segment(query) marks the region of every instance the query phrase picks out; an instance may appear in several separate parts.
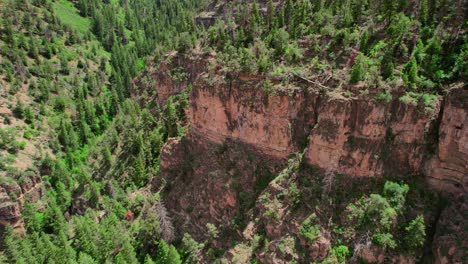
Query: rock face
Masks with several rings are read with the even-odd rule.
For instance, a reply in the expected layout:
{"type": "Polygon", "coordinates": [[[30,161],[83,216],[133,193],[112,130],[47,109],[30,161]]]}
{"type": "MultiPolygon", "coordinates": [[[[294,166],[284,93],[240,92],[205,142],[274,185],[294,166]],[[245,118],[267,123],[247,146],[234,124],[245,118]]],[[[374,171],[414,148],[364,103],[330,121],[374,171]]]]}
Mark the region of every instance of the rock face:
{"type": "Polygon", "coordinates": [[[422,112],[415,106],[407,105],[396,100],[386,104],[363,99],[353,100],[340,100],[325,98],[317,110],[318,121],[316,126],[312,131],[309,138],[309,145],[306,154],[308,163],[319,167],[329,169],[339,173],[355,176],[379,176],[395,174],[401,175],[406,174],[413,175],[419,172],[423,163],[423,159],[427,146],[426,139],[428,133],[437,115],[422,112]]]}
{"type": "Polygon", "coordinates": [[[435,188],[452,193],[465,193],[468,189],[468,114],[468,90],[460,88],[454,90],[443,99],[439,98],[432,112],[425,111],[422,107],[404,103],[397,99],[402,94],[394,94],[393,99],[388,103],[379,102],[367,96],[350,99],[335,95],[333,92],[320,92],[310,84],[298,82],[293,89],[269,93],[264,89],[265,77],[227,74],[223,74],[207,66],[214,59],[209,55],[199,53],[188,56],[172,55],[171,59],[172,71],[165,62],[152,76],[156,81],[158,101],[162,102],[186,87],[188,83],[194,83],[190,98],[189,121],[191,125],[190,134],[221,145],[226,139],[232,139],[249,145],[264,155],[284,160],[292,153],[305,150],[306,160],[309,164],[338,173],[353,176],[407,176],[424,174],[435,188]],[[167,78],[173,74],[173,68],[185,70],[185,80],[176,84],[167,78]]]}
{"type": "Polygon", "coordinates": [[[439,130],[438,145],[438,149],[437,153],[428,163],[426,167],[426,174],[431,182],[441,190],[455,192],[468,192],[468,111],[468,91],[459,89],[452,92],[447,96],[439,130]]]}
{"type": "Polygon", "coordinates": [[[4,178],[2,182],[0,182],[0,238],[4,237],[3,236],[4,229],[7,225],[11,225],[19,234],[24,233],[24,225],[22,216],[20,211],[26,198],[30,201],[37,202],[44,194],[41,178],[36,174],[34,174],[22,181],[21,186],[13,180],[8,180],[8,178],[4,178]]]}
{"type": "Polygon", "coordinates": [[[403,103],[396,98],[388,103],[377,102],[369,98],[348,99],[344,98],[336,98],[330,94],[314,92],[306,88],[296,91],[291,94],[283,93],[268,95],[259,87],[261,80],[239,76],[232,80],[224,80],[215,85],[210,85],[208,78],[196,80],[191,97],[189,116],[192,132],[215,143],[221,143],[228,138],[237,140],[255,147],[259,152],[281,159],[286,159],[291,153],[303,150],[307,141],[306,160],[309,164],[351,176],[382,176],[386,175],[403,176],[426,174],[435,187],[457,193],[466,192],[468,171],[467,141],[467,107],[460,98],[460,94],[466,96],[467,90],[458,90],[446,98],[446,107],[440,112],[441,101],[437,102],[434,112],[427,112],[417,106],[403,103]],[[439,144],[435,159],[428,161],[434,146],[439,137],[439,144]],[[437,134],[439,113],[442,119],[438,138],[437,134]]]}
{"type": "MultiPolygon", "coordinates": [[[[278,80],[266,77],[224,73],[212,65],[212,55],[199,53],[188,56],[173,54],[160,67],[149,70],[153,83],[140,77],[134,84],[132,92],[143,103],[153,102],[163,104],[168,98],[193,84],[187,116],[190,124],[189,134],[181,139],[170,139],[161,151],[161,177],[153,181],[154,192],[163,190],[165,202],[181,235],[186,231],[199,241],[207,239],[207,222],[220,228],[222,240],[216,241],[216,247],[229,248],[229,241],[240,239],[244,219],[256,220],[243,231],[254,234],[256,230],[263,230],[270,241],[268,253],[256,257],[268,263],[281,263],[280,259],[303,260],[283,247],[290,242],[290,235],[300,236],[297,229],[310,212],[306,210],[296,215],[291,213],[292,202],[278,203],[275,197],[281,197],[289,187],[288,182],[272,190],[271,178],[281,172],[289,157],[298,152],[303,153],[303,160],[314,168],[355,178],[392,176],[407,177],[423,175],[431,185],[444,193],[465,194],[468,188],[468,117],[468,89],[454,89],[446,96],[437,99],[432,111],[428,112],[423,107],[402,102],[398,99],[402,94],[395,92],[389,102],[379,102],[368,95],[346,98],[332,91],[324,91],[299,78],[286,89],[271,90],[271,85],[279,84],[278,80]],[[262,194],[267,186],[275,195],[262,202],[262,194]],[[275,217],[270,217],[270,208],[276,211],[275,217]],[[285,251],[279,255],[278,247],[285,251]]],[[[443,235],[444,231],[437,231],[442,242],[433,243],[437,263],[449,263],[460,255],[461,246],[454,244],[455,239],[443,235]]],[[[330,245],[325,240],[308,247],[310,258],[320,262],[328,253],[330,245]]],[[[363,255],[380,263],[383,255],[371,250],[363,255]]],[[[413,263],[415,259],[398,257],[393,263],[413,263]]],[[[443,217],[437,226],[447,226],[447,217],[443,217]]],[[[253,253],[238,249],[246,255],[253,253]]]]}
{"type": "Polygon", "coordinates": [[[193,131],[217,143],[221,143],[228,138],[234,139],[253,146],[262,153],[278,158],[284,159],[290,154],[300,149],[300,141],[304,139],[307,130],[315,124],[313,107],[319,97],[315,94],[300,93],[293,96],[281,95],[268,96],[260,89],[255,87],[259,85],[259,80],[254,79],[245,81],[240,79],[230,81],[226,84],[213,87],[209,87],[205,80],[200,80],[194,87],[191,97],[191,102],[189,112],[189,117],[193,131]]]}
{"type": "Polygon", "coordinates": [[[14,182],[4,182],[0,184],[0,230],[0,237],[3,232],[2,230],[5,226],[10,225],[15,229],[20,232],[24,232],[23,221],[20,212],[20,204],[18,199],[22,194],[20,186],[14,182]]]}
{"type": "Polygon", "coordinates": [[[468,196],[465,195],[445,208],[441,215],[437,224],[437,228],[436,233],[433,239],[433,246],[432,250],[435,256],[434,263],[438,264],[459,263],[466,263],[466,250],[468,247],[468,242],[466,238],[468,235],[468,227],[466,219],[468,218],[468,196]]]}

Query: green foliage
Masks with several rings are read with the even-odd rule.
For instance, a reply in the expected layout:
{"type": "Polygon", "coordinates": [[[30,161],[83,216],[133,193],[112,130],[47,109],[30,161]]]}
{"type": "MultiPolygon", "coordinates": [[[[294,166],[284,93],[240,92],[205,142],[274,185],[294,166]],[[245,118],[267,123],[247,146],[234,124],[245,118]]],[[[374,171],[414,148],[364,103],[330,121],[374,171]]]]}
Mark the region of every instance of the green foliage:
{"type": "Polygon", "coordinates": [[[299,206],[301,202],[302,194],[301,190],[297,187],[297,184],[293,182],[293,183],[290,184],[287,190],[287,194],[286,194],[291,201],[294,207],[298,207],[299,206]]]}
{"type": "Polygon", "coordinates": [[[368,49],[368,42],[369,40],[368,31],[369,30],[365,29],[362,34],[359,46],[360,53],[361,52],[365,54],[367,54],[366,53],[368,49]]]}
{"type": "Polygon", "coordinates": [[[378,94],[377,98],[376,99],[381,102],[387,103],[391,102],[392,98],[392,96],[390,92],[391,91],[385,90],[378,94]]]}
{"type": "Polygon", "coordinates": [[[390,204],[395,210],[400,211],[403,207],[405,203],[406,197],[407,194],[409,190],[409,186],[406,184],[399,184],[394,182],[388,181],[387,181],[384,186],[384,195],[388,200],[390,204]]]}
{"type": "Polygon", "coordinates": [[[300,234],[310,243],[312,244],[321,236],[320,227],[317,223],[317,218],[315,214],[313,214],[304,220],[299,229],[300,234]]]}
{"type": "Polygon", "coordinates": [[[405,229],[406,233],[404,238],[407,246],[410,250],[414,251],[419,249],[424,245],[426,237],[424,218],[422,215],[419,215],[409,223],[409,224],[405,229]]]}
{"type": "Polygon", "coordinates": [[[155,263],[160,264],[181,264],[182,262],[179,254],[173,245],[169,245],[163,240],[162,239],[159,243],[158,247],[158,251],[155,263]]]}
{"type": "Polygon", "coordinates": [[[70,26],[75,30],[83,34],[88,33],[91,27],[91,22],[89,19],[82,17],[78,14],[78,11],[73,5],[70,1],[64,0],[61,0],[54,2],[53,7],[55,13],[60,21],[66,25],[70,26]]]}
{"type": "Polygon", "coordinates": [[[438,101],[439,101],[437,95],[432,94],[409,92],[408,91],[405,95],[399,98],[400,101],[406,104],[410,104],[415,106],[419,105],[423,106],[425,111],[430,112],[434,112],[436,108],[438,101]]]}
{"type": "Polygon", "coordinates": [[[368,224],[383,232],[386,232],[390,230],[395,226],[398,214],[401,212],[405,203],[407,193],[409,190],[409,186],[405,184],[400,184],[388,181],[384,184],[384,195],[376,194],[372,194],[368,197],[363,197],[353,204],[348,204],[347,209],[350,213],[348,217],[356,222],[357,226],[368,224]]]}
{"type": "Polygon", "coordinates": [[[351,70],[351,74],[350,81],[351,84],[355,84],[360,81],[364,79],[368,65],[368,60],[364,55],[360,54],[357,57],[356,61],[351,70]]]}
{"type": "Polygon", "coordinates": [[[395,249],[396,247],[396,243],[394,239],[393,240],[393,235],[389,233],[374,233],[372,237],[372,242],[376,245],[380,246],[380,247],[385,249],[386,248],[395,249]]]}
{"type": "Polygon", "coordinates": [[[185,254],[184,259],[184,263],[199,263],[201,259],[200,255],[201,253],[201,249],[204,247],[203,244],[200,244],[191,237],[190,234],[185,233],[182,240],[182,249],[184,250],[185,254]]]}
{"type": "Polygon", "coordinates": [[[338,262],[342,263],[343,262],[347,259],[346,258],[349,254],[350,253],[348,247],[344,246],[345,245],[341,245],[333,249],[333,252],[336,256],[338,260],[338,262]]]}
{"type": "Polygon", "coordinates": [[[418,78],[418,66],[415,58],[413,56],[408,63],[405,66],[403,70],[403,75],[402,77],[406,84],[411,87],[416,89],[416,85],[419,79],[418,78]]]}
{"type": "Polygon", "coordinates": [[[207,224],[206,225],[208,234],[211,240],[217,239],[219,236],[219,232],[216,226],[210,223],[209,223],[207,224]]]}

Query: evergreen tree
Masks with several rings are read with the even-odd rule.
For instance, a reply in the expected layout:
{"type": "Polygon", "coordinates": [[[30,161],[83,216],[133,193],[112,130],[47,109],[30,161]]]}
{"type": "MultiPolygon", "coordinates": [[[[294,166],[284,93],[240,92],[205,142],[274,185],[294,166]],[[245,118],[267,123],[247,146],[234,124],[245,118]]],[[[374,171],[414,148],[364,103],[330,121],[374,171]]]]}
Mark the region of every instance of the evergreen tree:
{"type": "Polygon", "coordinates": [[[403,70],[403,79],[405,82],[406,83],[413,88],[415,88],[418,80],[418,66],[415,58],[413,55],[410,60],[405,66],[403,70]]]}
{"type": "Polygon", "coordinates": [[[169,245],[163,240],[162,239],[159,243],[158,247],[158,251],[156,259],[156,263],[159,264],[181,264],[182,262],[179,254],[173,245],[169,245]]]}
{"type": "Polygon", "coordinates": [[[410,223],[405,229],[407,233],[405,237],[405,241],[408,247],[412,250],[416,250],[420,248],[424,245],[426,236],[424,220],[424,216],[420,215],[413,219],[410,223]]]}
{"type": "Polygon", "coordinates": [[[368,42],[369,40],[368,31],[369,30],[365,29],[362,34],[359,46],[359,50],[364,54],[366,54],[368,49],[368,42]]]}
{"type": "Polygon", "coordinates": [[[423,25],[425,25],[428,21],[428,4],[427,0],[421,0],[420,3],[420,19],[423,25]]]}

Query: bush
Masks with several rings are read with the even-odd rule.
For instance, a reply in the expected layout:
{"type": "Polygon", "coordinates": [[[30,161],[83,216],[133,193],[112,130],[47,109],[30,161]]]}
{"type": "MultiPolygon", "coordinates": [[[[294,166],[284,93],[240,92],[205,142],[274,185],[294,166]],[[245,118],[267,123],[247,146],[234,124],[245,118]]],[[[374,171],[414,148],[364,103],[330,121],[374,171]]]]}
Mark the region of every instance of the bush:
{"type": "Polygon", "coordinates": [[[299,229],[300,234],[310,243],[314,243],[321,234],[320,230],[320,226],[316,223],[316,215],[312,214],[303,222],[299,229]]]}
{"type": "Polygon", "coordinates": [[[392,96],[390,92],[388,90],[384,90],[386,91],[381,92],[377,97],[376,99],[381,102],[388,103],[392,100],[392,96]]]}
{"type": "Polygon", "coordinates": [[[422,247],[424,245],[426,236],[425,230],[424,217],[421,215],[419,215],[409,223],[409,224],[405,229],[406,233],[405,238],[404,237],[407,247],[411,250],[415,250],[422,247]]]}
{"type": "Polygon", "coordinates": [[[337,247],[333,249],[333,251],[335,255],[336,256],[338,261],[341,263],[345,261],[347,256],[349,255],[349,250],[347,246],[341,245],[337,247]]]}
{"type": "Polygon", "coordinates": [[[375,233],[372,237],[372,242],[376,245],[381,247],[385,249],[386,248],[394,249],[396,247],[396,243],[393,238],[393,235],[389,233],[375,233]]]}
{"type": "Polygon", "coordinates": [[[389,181],[387,181],[384,186],[384,195],[389,201],[392,207],[394,207],[397,211],[401,209],[403,206],[405,202],[406,196],[409,190],[409,186],[407,184],[403,184],[401,185],[397,183],[389,181]]]}

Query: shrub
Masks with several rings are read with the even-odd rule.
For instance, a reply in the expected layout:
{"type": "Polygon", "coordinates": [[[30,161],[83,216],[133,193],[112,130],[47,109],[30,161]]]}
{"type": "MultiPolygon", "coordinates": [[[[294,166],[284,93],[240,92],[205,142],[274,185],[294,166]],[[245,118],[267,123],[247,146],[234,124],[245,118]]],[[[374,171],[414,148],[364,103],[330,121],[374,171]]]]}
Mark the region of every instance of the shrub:
{"type": "Polygon", "coordinates": [[[349,255],[349,251],[348,247],[344,245],[341,245],[333,249],[333,251],[339,262],[341,263],[345,261],[347,256],[349,255]]]}
{"type": "Polygon", "coordinates": [[[403,70],[403,79],[407,85],[413,88],[416,88],[416,84],[418,81],[418,66],[415,58],[413,56],[408,63],[405,66],[403,70]]]}
{"type": "Polygon", "coordinates": [[[321,234],[320,230],[320,226],[316,223],[316,215],[312,214],[303,222],[299,229],[300,234],[310,243],[314,243],[321,234]]]}
{"type": "Polygon", "coordinates": [[[397,183],[389,181],[387,181],[384,186],[384,196],[388,199],[390,203],[397,211],[401,209],[403,206],[405,202],[406,196],[409,190],[409,186],[407,184],[403,184],[401,185],[397,183]]]}
{"type": "Polygon", "coordinates": [[[372,241],[374,244],[383,248],[387,248],[393,249],[396,247],[396,243],[393,238],[393,235],[389,233],[374,233],[372,237],[372,241]]]}
{"type": "Polygon", "coordinates": [[[388,90],[384,90],[386,91],[381,92],[377,97],[376,99],[381,102],[388,103],[392,100],[392,96],[390,92],[388,90]]]}
{"type": "Polygon", "coordinates": [[[206,225],[208,234],[210,238],[211,239],[213,240],[218,238],[219,234],[219,232],[217,228],[214,224],[209,223],[207,224],[206,225]]]}
{"type": "Polygon", "coordinates": [[[302,195],[300,188],[299,190],[296,183],[291,183],[287,191],[287,194],[289,198],[293,204],[294,207],[296,207],[300,204],[302,195]]]}

